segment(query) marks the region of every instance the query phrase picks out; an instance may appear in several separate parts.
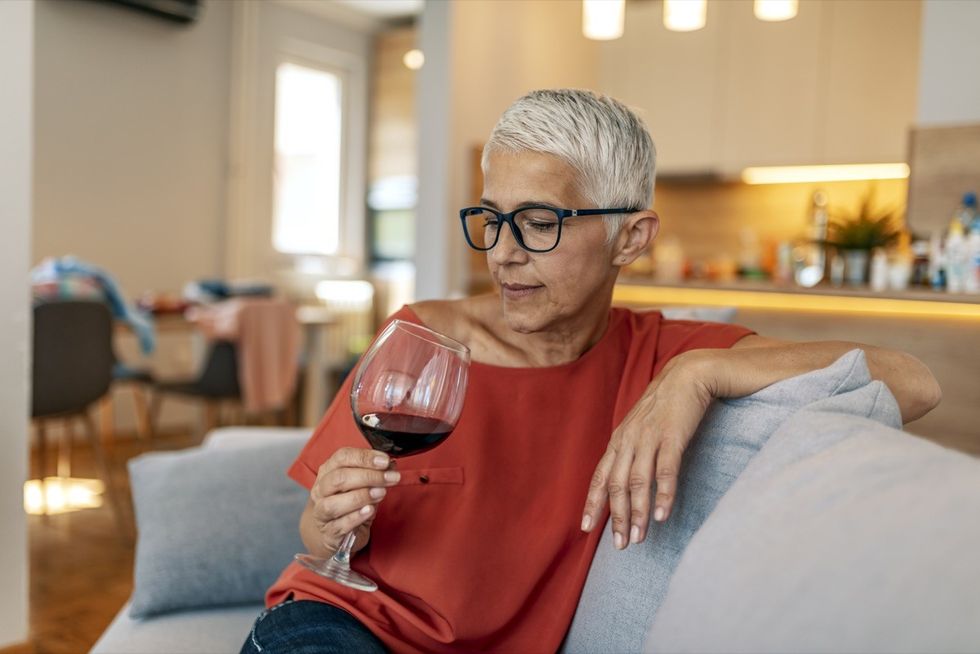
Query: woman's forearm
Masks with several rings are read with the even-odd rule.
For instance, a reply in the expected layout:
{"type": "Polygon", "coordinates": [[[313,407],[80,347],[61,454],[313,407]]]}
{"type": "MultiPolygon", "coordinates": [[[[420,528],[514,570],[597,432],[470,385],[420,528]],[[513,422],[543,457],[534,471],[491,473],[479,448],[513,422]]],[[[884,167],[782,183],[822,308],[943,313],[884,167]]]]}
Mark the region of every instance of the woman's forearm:
{"type": "Polygon", "coordinates": [[[863,349],[872,378],[884,382],[895,397],[900,409],[903,422],[909,422],[923,416],[941,401],[941,390],[930,370],[920,361],[913,356],[903,352],[843,341],[768,344],[760,337],[747,337],[745,344],[726,349],[693,350],[683,355],[696,369],[715,397],[743,397],[784,379],[828,366],[845,353],[854,349],[863,349]]]}

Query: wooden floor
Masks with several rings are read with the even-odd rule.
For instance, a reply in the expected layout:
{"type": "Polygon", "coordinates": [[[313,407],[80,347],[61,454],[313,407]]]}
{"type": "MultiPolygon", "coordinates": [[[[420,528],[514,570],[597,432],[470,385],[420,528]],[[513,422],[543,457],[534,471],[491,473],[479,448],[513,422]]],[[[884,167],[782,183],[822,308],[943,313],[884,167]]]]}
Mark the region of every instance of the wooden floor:
{"type": "MultiPolygon", "coordinates": [[[[130,595],[132,583],[134,533],[126,461],[142,452],[141,444],[131,440],[121,440],[106,449],[113,485],[120,499],[126,527],[121,534],[107,501],[101,508],[49,516],[29,516],[31,651],[37,654],[83,654],[89,650],[130,595]]],[[[90,450],[79,445],[73,449],[72,476],[92,478],[96,476],[90,450]]],[[[153,449],[176,449],[196,444],[187,435],[156,438],[153,449]]],[[[37,476],[37,460],[31,466],[33,476],[37,476]]]]}

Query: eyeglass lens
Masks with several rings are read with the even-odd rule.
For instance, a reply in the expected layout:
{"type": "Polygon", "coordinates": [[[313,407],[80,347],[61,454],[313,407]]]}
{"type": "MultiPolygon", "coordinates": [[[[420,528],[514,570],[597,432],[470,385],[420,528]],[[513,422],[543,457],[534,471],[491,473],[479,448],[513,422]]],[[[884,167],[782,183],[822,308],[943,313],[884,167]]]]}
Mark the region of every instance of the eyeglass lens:
{"type": "MultiPolygon", "coordinates": [[[[514,219],[526,249],[542,251],[551,249],[557,244],[559,236],[559,220],[556,213],[548,209],[530,208],[516,212],[514,219]]],[[[465,219],[465,227],[470,241],[477,249],[488,249],[494,245],[497,239],[501,220],[492,212],[476,208],[467,212],[465,219]]]]}

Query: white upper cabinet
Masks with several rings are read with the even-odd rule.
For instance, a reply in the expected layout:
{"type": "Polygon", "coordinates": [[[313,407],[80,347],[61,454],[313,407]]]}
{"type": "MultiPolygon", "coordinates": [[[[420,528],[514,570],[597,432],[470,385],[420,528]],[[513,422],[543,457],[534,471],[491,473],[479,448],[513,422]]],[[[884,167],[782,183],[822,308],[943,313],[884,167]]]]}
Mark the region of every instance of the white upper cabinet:
{"type": "MultiPolygon", "coordinates": [[[[820,158],[831,163],[893,162],[906,160],[909,128],[915,123],[920,48],[921,6],[919,1],[903,0],[875,1],[862,0],[846,2],[826,2],[826,9],[829,28],[829,45],[826,49],[826,76],[825,119],[822,126],[820,158]]],[[[965,79],[963,83],[977,83],[965,79]]]]}
{"type": "Polygon", "coordinates": [[[821,2],[802,3],[795,19],[782,22],[766,22],[755,19],[751,0],[731,0],[710,4],[709,22],[712,18],[724,26],[720,62],[722,89],[718,124],[720,148],[718,167],[724,172],[736,171],[747,165],[774,165],[815,163],[818,137],[816,126],[820,112],[820,40],[825,4],[821,2]]]}
{"type": "Polygon", "coordinates": [[[716,157],[716,124],[720,86],[717,73],[718,45],[722,25],[710,19],[705,29],[686,33],[672,32],[663,28],[661,2],[627,2],[626,28],[623,38],[601,44],[599,76],[602,90],[640,111],[654,139],[658,154],[658,168],[676,173],[705,171],[711,168],[716,157]]]}
{"type": "Polygon", "coordinates": [[[601,44],[600,89],[642,110],[658,147],[660,173],[683,174],[712,171],[732,176],[746,166],[897,161],[905,159],[907,133],[914,120],[919,51],[920,2],[916,0],[802,0],[796,18],[775,24],[754,18],[751,0],[709,0],[706,28],[695,32],[675,33],[662,27],[662,2],[628,2],[624,38],[601,44]]]}

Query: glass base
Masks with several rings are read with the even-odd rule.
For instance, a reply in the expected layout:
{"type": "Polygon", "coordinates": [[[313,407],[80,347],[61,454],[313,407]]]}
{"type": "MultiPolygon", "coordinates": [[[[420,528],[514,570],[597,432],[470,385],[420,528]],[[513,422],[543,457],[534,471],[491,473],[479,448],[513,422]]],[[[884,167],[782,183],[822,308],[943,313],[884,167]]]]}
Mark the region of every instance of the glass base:
{"type": "Polygon", "coordinates": [[[308,554],[296,554],[294,557],[300,564],[322,576],[348,587],[369,592],[377,591],[378,587],[376,583],[346,566],[336,562],[333,558],[328,559],[312,556],[308,554]]]}

